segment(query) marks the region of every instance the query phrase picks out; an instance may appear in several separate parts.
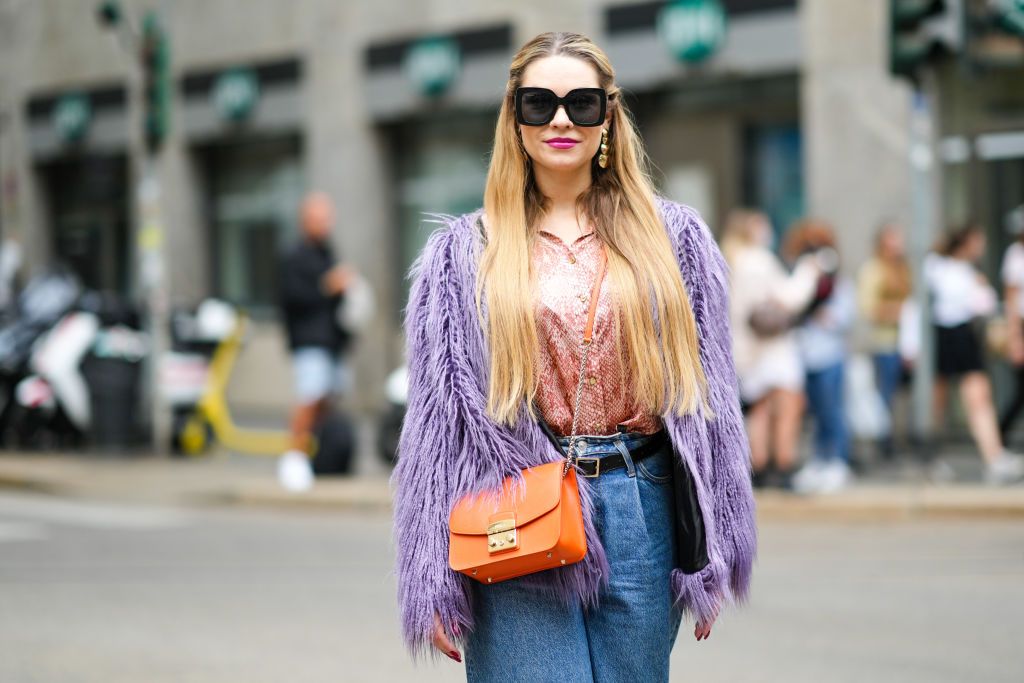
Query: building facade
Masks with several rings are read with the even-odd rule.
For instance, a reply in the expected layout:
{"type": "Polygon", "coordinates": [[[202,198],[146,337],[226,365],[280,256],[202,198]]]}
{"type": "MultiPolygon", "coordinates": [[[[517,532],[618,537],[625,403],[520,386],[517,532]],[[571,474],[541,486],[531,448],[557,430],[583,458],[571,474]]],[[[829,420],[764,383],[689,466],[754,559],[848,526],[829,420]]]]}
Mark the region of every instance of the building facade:
{"type": "MultiPolygon", "coordinates": [[[[856,264],[869,253],[873,229],[884,219],[908,220],[911,206],[907,142],[910,88],[887,74],[886,0],[708,0],[671,15],[664,2],[591,1],[521,2],[274,0],[124,1],[124,14],[131,22],[156,9],[169,37],[172,85],[169,134],[155,163],[161,186],[163,277],[171,305],[194,305],[205,296],[220,296],[251,310],[258,324],[232,383],[232,401],[252,411],[279,411],[289,402],[290,375],[283,337],[273,309],[277,253],[296,233],[296,206],[305,190],[326,190],[337,202],[336,250],[368,277],[377,293],[380,313],[353,352],[356,408],[371,414],[382,404],[384,378],[402,359],[401,315],[408,285],[403,276],[432,228],[424,213],[458,213],[480,206],[495,119],[511,56],[529,37],[546,30],[582,30],[607,50],[647,143],[657,185],[668,197],[697,206],[717,231],[732,206],[761,206],[780,232],[799,216],[813,214],[832,221],[839,230],[844,263],[856,264]],[[722,15],[683,16],[700,5],[718,5],[722,15]]],[[[73,265],[88,286],[137,294],[140,251],[148,248],[136,197],[143,167],[137,63],[117,34],[98,23],[96,3],[56,0],[36,3],[0,0],[0,232],[21,243],[30,270],[59,258],[73,265]]],[[[950,137],[944,198],[951,217],[981,217],[1005,245],[998,222],[1021,202],[1024,122],[1020,66],[978,76],[951,72],[943,76],[943,137],[950,137]]]]}

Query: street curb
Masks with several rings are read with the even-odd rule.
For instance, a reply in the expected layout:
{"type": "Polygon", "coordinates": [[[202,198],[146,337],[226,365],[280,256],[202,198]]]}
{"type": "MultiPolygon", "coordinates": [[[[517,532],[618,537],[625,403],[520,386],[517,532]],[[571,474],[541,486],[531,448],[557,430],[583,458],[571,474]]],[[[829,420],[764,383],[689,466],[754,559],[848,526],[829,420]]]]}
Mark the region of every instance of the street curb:
{"type": "Polygon", "coordinates": [[[309,492],[290,492],[280,487],[277,482],[195,495],[188,498],[197,502],[235,506],[253,506],[278,508],[291,507],[295,508],[380,511],[391,510],[391,495],[386,487],[379,487],[356,480],[344,480],[324,482],[318,481],[309,492]]]}
{"type": "Polygon", "coordinates": [[[63,492],[61,487],[55,485],[48,480],[15,475],[8,473],[0,472],[0,490],[18,490],[49,494],[59,494],[63,492]]]}
{"type": "MultiPolygon", "coordinates": [[[[852,488],[833,495],[800,495],[788,492],[769,490],[755,490],[756,513],[759,520],[786,521],[903,521],[917,519],[1024,519],[1024,486],[993,488],[975,484],[956,484],[947,486],[921,485],[892,486],[868,485],[852,488]]],[[[387,478],[319,478],[309,492],[293,493],[282,489],[271,475],[265,479],[251,480],[217,488],[216,484],[197,490],[184,488],[173,496],[182,505],[246,506],[282,509],[328,510],[389,511],[393,504],[387,478]]],[[[17,468],[0,468],[0,489],[18,490],[80,498],[110,498],[110,489],[93,489],[70,478],[32,472],[22,472],[17,468]]],[[[132,501],[145,500],[144,491],[136,491],[132,501]]]]}
{"type": "Polygon", "coordinates": [[[993,518],[1012,519],[1024,518],[1024,489],[993,489],[977,486],[962,488],[949,486],[913,489],[909,491],[870,489],[828,496],[804,496],[788,493],[765,492],[756,494],[757,517],[775,520],[872,521],[896,521],[916,519],[989,519],[993,518]]]}
{"type": "MultiPolygon", "coordinates": [[[[802,496],[790,493],[760,492],[754,494],[758,519],[788,521],[894,521],[927,518],[963,519],[1024,518],[1024,490],[994,490],[981,487],[962,489],[949,487],[940,489],[859,491],[831,496],[802,496]]],[[[356,509],[380,511],[391,510],[391,495],[386,487],[351,479],[347,487],[341,482],[319,483],[308,493],[290,493],[271,485],[221,492],[204,499],[222,504],[317,509],[356,509]]]]}

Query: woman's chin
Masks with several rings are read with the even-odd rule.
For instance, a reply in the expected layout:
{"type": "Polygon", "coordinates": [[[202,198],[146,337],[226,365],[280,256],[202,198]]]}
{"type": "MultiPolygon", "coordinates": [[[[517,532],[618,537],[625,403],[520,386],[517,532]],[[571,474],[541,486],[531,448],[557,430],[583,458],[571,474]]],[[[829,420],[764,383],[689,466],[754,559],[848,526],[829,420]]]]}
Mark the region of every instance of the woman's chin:
{"type": "Polygon", "coordinates": [[[586,159],[575,155],[571,157],[567,155],[557,156],[545,155],[535,163],[547,170],[547,171],[560,174],[578,172],[586,168],[590,161],[586,159]]]}

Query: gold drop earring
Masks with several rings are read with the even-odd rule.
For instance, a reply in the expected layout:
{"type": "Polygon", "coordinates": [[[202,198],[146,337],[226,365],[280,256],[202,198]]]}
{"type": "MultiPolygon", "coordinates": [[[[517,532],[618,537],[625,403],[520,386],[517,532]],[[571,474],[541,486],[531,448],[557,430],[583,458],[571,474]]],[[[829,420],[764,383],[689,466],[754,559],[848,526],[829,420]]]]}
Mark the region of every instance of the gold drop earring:
{"type": "Polygon", "coordinates": [[[600,148],[600,154],[598,158],[598,165],[602,168],[607,168],[608,162],[608,133],[607,129],[602,129],[602,134],[600,148]]]}

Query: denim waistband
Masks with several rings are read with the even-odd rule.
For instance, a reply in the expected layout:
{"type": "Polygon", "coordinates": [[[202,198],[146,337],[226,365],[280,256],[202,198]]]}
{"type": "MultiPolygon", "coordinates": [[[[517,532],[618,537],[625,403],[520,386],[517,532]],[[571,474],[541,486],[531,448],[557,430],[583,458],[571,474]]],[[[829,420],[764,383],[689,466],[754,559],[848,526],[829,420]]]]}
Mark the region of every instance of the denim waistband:
{"type": "MultiPolygon", "coordinates": [[[[632,450],[646,443],[656,437],[660,432],[649,434],[638,432],[628,432],[603,435],[579,435],[577,439],[578,455],[594,456],[614,454],[619,453],[615,442],[621,442],[628,450],[632,450]]],[[[567,450],[570,442],[569,436],[561,436],[559,441],[563,448],[567,450]]]]}

